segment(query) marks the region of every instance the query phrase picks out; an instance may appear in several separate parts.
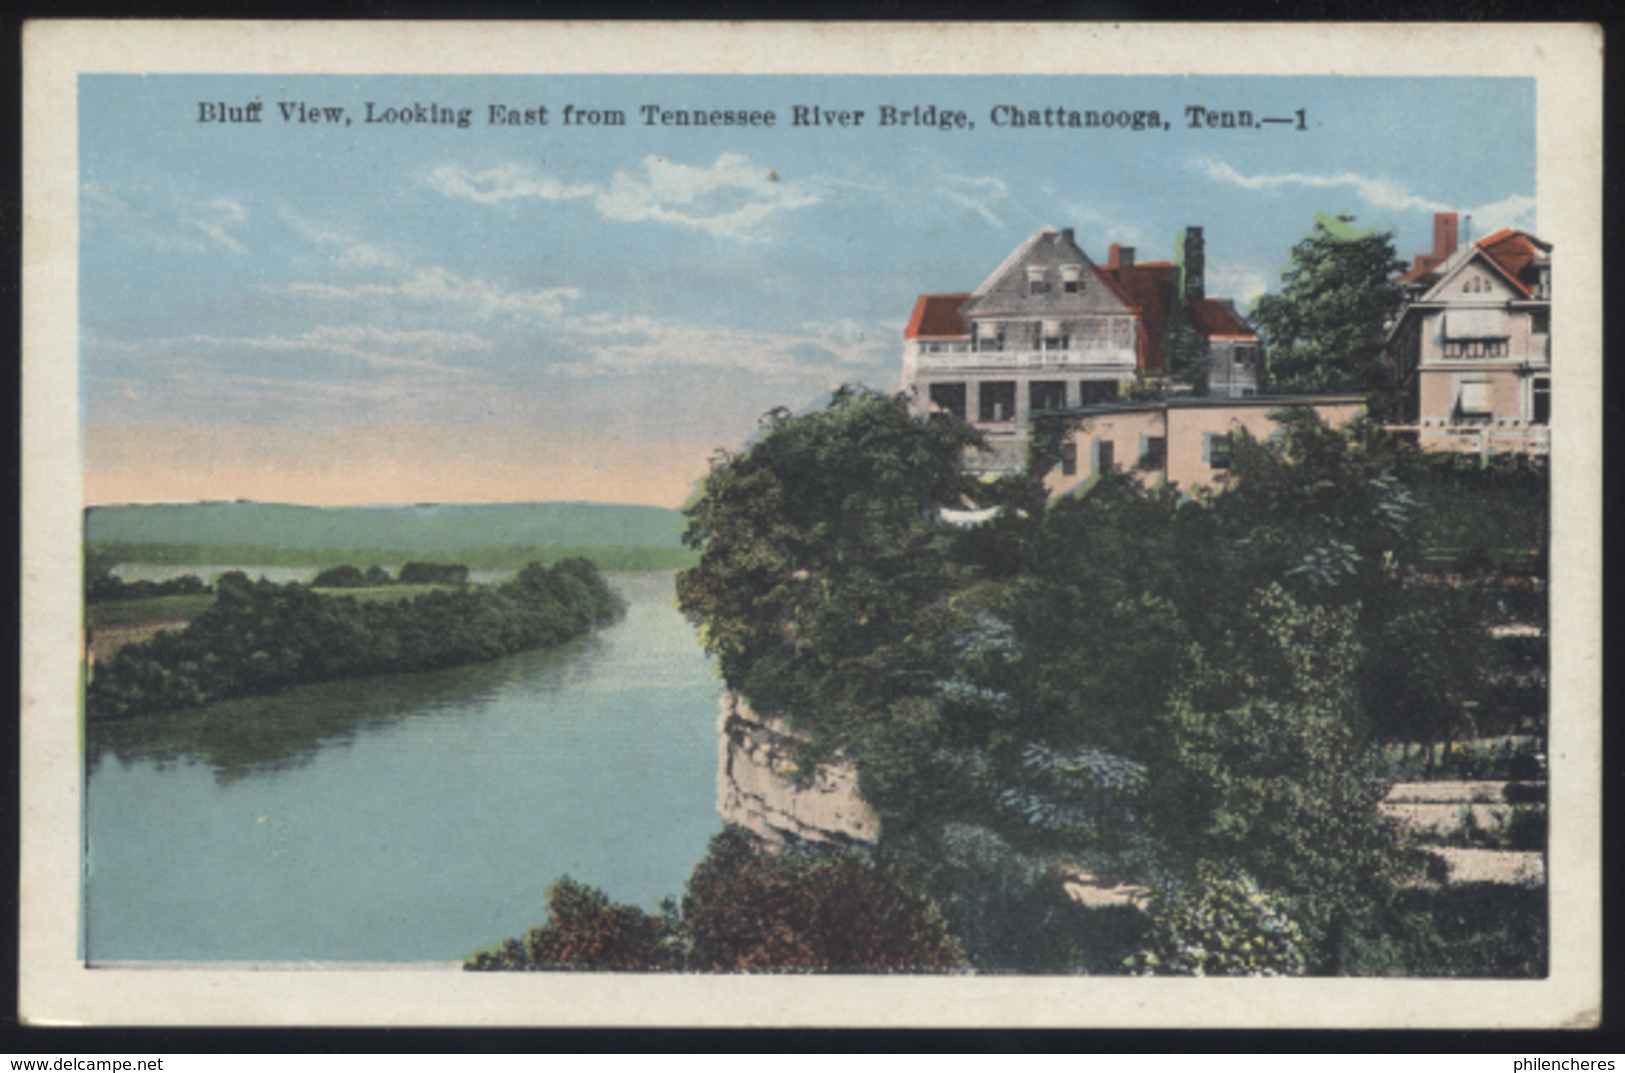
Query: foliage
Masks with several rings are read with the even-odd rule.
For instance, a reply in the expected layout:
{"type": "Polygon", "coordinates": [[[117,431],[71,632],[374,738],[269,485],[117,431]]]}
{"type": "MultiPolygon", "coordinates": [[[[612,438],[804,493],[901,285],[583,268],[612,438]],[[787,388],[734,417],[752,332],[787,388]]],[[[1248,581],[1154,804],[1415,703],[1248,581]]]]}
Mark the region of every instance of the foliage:
{"type": "Polygon", "coordinates": [[[467,583],[469,571],[467,566],[459,564],[448,564],[413,561],[405,564],[400,570],[399,581],[403,584],[434,584],[459,585],[467,583]]]}
{"type": "Polygon", "coordinates": [[[1301,975],[1306,971],[1305,938],[1291,915],[1291,901],[1262,888],[1244,872],[1223,875],[1208,867],[1202,867],[1192,882],[1172,884],[1156,892],[1148,908],[1149,921],[1143,948],[1125,962],[1129,969],[1144,974],[1195,975],[1301,975]]]}
{"type": "Polygon", "coordinates": [[[937,835],[937,861],[931,872],[931,888],[952,930],[976,968],[990,970],[1113,972],[1138,941],[1143,927],[1142,915],[1131,906],[1084,907],[1067,896],[1053,862],[1047,854],[1023,853],[989,827],[947,823],[937,835]]]}
{"type": "Polygon", "coordinates": [[[223,698],[275,692],[293,684],[454,666],[561,643],[616,614],[619,604],[594,566],[585,560],[567,560],[547,568],[532,564],[503,586],[437,591],[395,602],[359,601],[349,596],[324,596],[298,584],[278,585],[233,571],[216,580],[217,600],[184,629],[162,633],[141,644],[123,647],[98,669],[87,691],[87,716],[94,721],[199,705],[223,698]]]}
{"type": "Polygon", "coordinates": [[[1488,883],[1396,887],[1345,935],[1338,962],[1349,975],[1385,975],[1522,978],[1540,978],[1547,974],[1549,933],[1546,889],[1540,886],[1488,883]]]}
{"type": "Polygon", "coordinates": [[[611,903],[606,895],[566,876],[549,885],[546,894],[549,922],[528,932],[522,940],[506,939],[495,952],[480,951],[466,966],[472,970],[554,970],[562,968],[625,969],[668,969],[682,964],[683,952],[676,919],[669,911],[654,917],[634,907],[611,903]]]}
{"type": "Polygon", "coordinates": [[[714,838],[708,857],[696,868],[683,901],[684,925],[693,947],[689,967],[700,969],[821,968],[944,968],[963,964],[963,953],[934,905],[896,870],[856,854],[770,855],[757,850],[739,831],[728,830],[714,838]]]}
{"type": "Polygon", "coordinates": [[[311,588],[361,588],[373,584],[360,569],[352,565],[343,565],[330,568],[315,575],[310,582],[311,588]]]}
{"type": "Polygon", "coordinates": [[[87,572],[85,578],[85,602],[89,604],[150,599],[174,596],[195,596],[207,593],[210,589],[200,578],[191,575],[160,581],[143,580],[126,581],[112,574],[110,568],[87,562],[87,572]]]}
{"type": "Polygon", "coordinates": [[[717,835],[690,880],[680,908],[668,900],[658,917],[612,903],[602,893],[565,878],[548,888],[549,922],[518,940],[506,940],[496,952],[478,953],[467,966],[472,969],[612,968],[722,970],[949,968],[963,963],[963,954],[934,905],[894,870],[852,853],[772,855],[759,850],[745,833],[730,828],[717,835]]]}
{"type": "Polygon", "coordinates": [[[1397,255],[1391,232],[1354,232],[1350,215],[1317,218],[1312,232],[1292,249],[1289,266],[1283,271],[1280,295],[1263,295],[1251,311],[1268,355],[1267,374],[1272,385],[1315,387],[1349,386],[1376,389],[1382,386],[1382,351],[1384,326],[1402,304],[1402,291],[1392,279],[1406,267],[1397,255]]]}
{"type": "Polygon", "coordinates": [[[719,457],[686,512],[690,523],[683,540],[701,551],[700,563],[678,576],[679,607],[699,625],[705,649],[717,656],[723,676],[763,710],[783,709],[796,727],[830,743],[854,735],[892,704],[921,691],[922,638],[930,636],[943,592],[955,586],[954,565],[946,553],[953,531],[934,522],[939,507],[974,500],[981,489],[960,468],[962,452],[978,438],[967,426],[944,416],[913,419],[901,398],[853,388],[837,391],[828,409],[775,423],[743,453],[719,457]]]}
{"type": "Polygon", "coordinates": [[[948,423],[910,421],[886,396],[843,394],[825,411],[779,420],[745,453],[720,459],[689,516],[702,564],[681,578],[680,595],[731,685],[815,736],[810,755],[836,744],[856,763],[862,791],[883,818],[878,858],[906,869],[933,894],[979,965],[1096,965],[1112,941],[1086,937],[1055,897],[1045,862],[1083,862],[1097,874],[1200,885],[1200,875],[1247,875],[1292,904],[1294,959],[1309,972],[1342,972],[1341,958],[1382,923],[1393,883],[1421,867],[1380,812],[1376,742],[1462,736],[1465,713],[1539,706],[1544,651],[1491,640],[1488,626],[1545,613],[1498,565],[1541,562],[1518,546],[1539,529],[1511,529],[1479,546],[1504,550],[1474,569],[1485,585],[1433,586],[1420,566],[1436,548],[1433,502],[1477,498],[1487,518],[1544,493],[1542,470],[1447,467],[1362,421],[1332,430],[1306,408],[1282,408],[1266,441],[1232,436],[1230,487],[1191,495],[1106,473],[1082,494],[1046,504],[1034,476],[1054,467],[1075,417],[1035,421],[1028,476],[976,491],[955,476],[962,447],[948,423]],[[995,520],[965,529],[935,523],[935,507],[976,496],[1003,506],[995,520]]]}

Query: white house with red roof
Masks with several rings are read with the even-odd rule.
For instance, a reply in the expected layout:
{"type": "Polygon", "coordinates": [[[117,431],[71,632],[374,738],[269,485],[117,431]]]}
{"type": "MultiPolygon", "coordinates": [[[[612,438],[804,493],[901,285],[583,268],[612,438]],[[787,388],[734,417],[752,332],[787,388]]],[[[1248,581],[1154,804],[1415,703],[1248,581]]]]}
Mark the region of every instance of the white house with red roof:
{"type": "Polygon", "coordinates": [[[1456,214],[1436,215],[1434,252],[1418,256],[1413,269],[1399,279],[1412,296],[1388,331],[1386,350],[1401,427],[1413,429],[1425,449],[1494,452],[1542,453],[1547,449],[1550,408],[1551,356],[1550,333],[1551,245],[1526,232],[1507,228],[1456,248],[1456,214]]]}
{"type": "Polygon", "coordinates": [[[1207,393],[1229,397],[1255,394],[1257,379],[1257,339],[1228,303],[1205,298],[1201,229],[1188,228],[1181,242],[1181,262],[1134,263],[1134,250],[1113,244],[1107,264],[1097,265],[1077,246],[1073,230],[1044,227],[1013,251],[974,292],[919,296],[905,332],[903,385],[923,412],[948,412],[988,432],[1021,433],[1032,414],[1117,400],[1121,386],[1139,376],[1165,373],[1165,347],[1173,316],[1183,313],[1205,358],[1207,393]]]}

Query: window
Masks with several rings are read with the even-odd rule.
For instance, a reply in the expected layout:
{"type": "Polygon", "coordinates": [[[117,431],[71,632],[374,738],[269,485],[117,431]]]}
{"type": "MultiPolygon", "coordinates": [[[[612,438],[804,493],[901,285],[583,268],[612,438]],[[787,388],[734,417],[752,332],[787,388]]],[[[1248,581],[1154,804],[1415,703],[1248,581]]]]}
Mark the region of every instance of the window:
{"type": "Polygon", "coordinates": [[[1166,438],[1162,436],[1154,436],[1141,434],[1139,438],[1139,466],[1143,469],[1160,469],[1165,465],[1166,455],[1166,438]]]}
{"type": "Polygon", "coordinates": [[[1050,287],[1048,281],[1038,280],[1032,280],[1029,282],[1030,294],[1035,295],[1045,294],[1049,293],[1050,287]]]}
{"type": "Polygon", "coordinates": [[[1442,357],[1462,359],[1507,357],[1508,353],[1508,343],[1506,339],[1464,339],[1445,341],[1442,348],[1442,357]]]}
{"type": "Polygon", "coordinates": [[[1487,379],[1480,377],[1462,377],[1457,384],[1457,401],[1452,415],[1453,423],[1461,424],[1486,423],[1492,418],[1489,403],[1489,385],[1487,379]]]}
{"type": "Polygon", "coordinates": [[[1061,446],[1061,464],[1062,474],[1066,476],[1075,476],[1077,472],[1077,446],[1075,442],[1069,441],[1061,446]]]}
{"type": "Polygon", "coordinates": [[[966,384],[962,382],[930,384],[929,397],[931,403],[941,410],[961,419],[966,418],[966,405],[967,397],[966,384]]]}
{"type": "Polygon", "coordinates": [[[1064,408],[1066,404],[1066,383],[1062,381],[1032,381],[1029,385],[1029,408],[1034,411],[1054,410],[1064,408]]]}
{"type": "Polygon", "coordinates": [[[1112,441],[1095,438],[1091,440],[1091,468],[1093,473],[1098,474],[1110,471],[1114,465],[1114,449],[1112,441]]]}
{"type": "Polygon", "coordinates": [[[1015,381],[991,381],[981,383],[979,387],[979,420],[983,422],[1002,422],[1014,420],[1015,416],[1016,385],[1015,381]]]}
{"type": "Polygon", "coordinates": [[[1064,289],[1065,293],[1077,293],[1080,288],[1080,281],[1074,279],[1064,280],[1064,289]]]}
{"type": "Polygon", "coordinates": [[[1549,424],[1550,414],[1550,377],[1538,377],[1533,379],[1531,390],[1532,411],[1531,422],[1537,424],[1549,424]]]}
{"type": "Polygon", "coordinates": [[[1228,470],[1230,458],[1230,442],[1227,434],[1217,433],[1203,433],[1203,459],[1213,470],[1228,470]]]}
{"type": "Polygon", "coordinates": [[[1537,334],[1550,334],[1550,308],[1543,307],[1530,310],[1530,330],[1537,334]]]}
{"type": "Polygon", "coordinates": [[[1079,385],[1079,405],[1086,405],[1098,404],[1113,401],[1118,397],[1118,386],[1116,381],[1108,380],[1082,380],[1079,385]]]}

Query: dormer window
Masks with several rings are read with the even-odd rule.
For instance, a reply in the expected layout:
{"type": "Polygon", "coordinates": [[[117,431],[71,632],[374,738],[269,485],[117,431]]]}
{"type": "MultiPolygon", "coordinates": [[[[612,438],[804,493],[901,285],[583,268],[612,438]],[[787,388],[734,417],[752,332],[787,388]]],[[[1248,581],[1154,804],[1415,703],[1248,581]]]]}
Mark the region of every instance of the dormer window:
{"type": "Polygon", "coordinates": [[[1041,266],[1030,266],[1027,270],[1029,293],[1033,295],[1045,294],[1049,292],[1049,284],[1045,276],[1045,269],[1041,266]]]}
{"type": "Polygon", "coordinates": [[[1082,289],[1081,272],[1081,266],[1075,265],[1061,265],[1061,273],[1064,293],[1077,293],[1082,289]]]}

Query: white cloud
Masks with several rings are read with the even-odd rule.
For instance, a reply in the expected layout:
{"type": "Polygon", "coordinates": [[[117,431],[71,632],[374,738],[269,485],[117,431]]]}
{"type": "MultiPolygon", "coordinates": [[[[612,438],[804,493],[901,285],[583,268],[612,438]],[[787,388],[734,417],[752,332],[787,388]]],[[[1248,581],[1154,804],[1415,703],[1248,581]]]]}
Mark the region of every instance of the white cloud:
{"type": "Polygon", "coordinates": [[[1502,226],[1532,227],[1535,204],[1534,198],[1522,195],[1512,195],[1500,201],[1476,208],[1468,208],[1431,200],[1416,194],[1387,179],[1347,171],[1329,174],[1295,172],[1274,174],[1243,175],[1226,162],[1205,158],[1189,161],[1188,167],[1217,182],[1227,183],[1248,190],[1271,190],[1283,187],[1330,188],[1351,188],[1359,198],[1378,209],[1435,213],[1454,211],[1474,217],[1476,231],[1481,234],[1502,226]]]}
{"type": "MultiPolygon", "coordinates": [[[[1116,216],[1063,198],[1059,203],[1066,216],[1066,223],[1076,229],[1087,253],[1094,242],[1098,241],[1100,245],[1093,255],[1103,260],[1110,244],[1115,242],[1136,249],[1140,260],[1155,259],[1150,255],[1155,244],[1141,228],[1116,216]]],[[[1171,247],[1174,236],[1170,233],[1164,238],[1171,247]]]]}
{"type": "Polygon", "coordinates": [[[874,333],[849,319],[827,324],[803,324],[794,332],[780,333],[666,323],[646,316],[623,318],[598,313],[570,325],[570,334],[584,337],[588,360],[554,366],[555,371],[574,376],[626,375],[653,369],[697,369],[734,370],[757,377],[785,379],[813,378],[837,383],[851,374],[889,365],[894,359],[894,346],[876,341],[874,333]]]}
{"type": "Polygon", "coordinates": [[[580,292],[575,287],[557,287],[531,291],[510,289],[484,279],[462,277],[443,268],[432,267],[419,270],[404,280],[390,283],[361,284],[295,283],[283,288],[287,294],[331,301],[385,300],[401,298],[465,308],[475,317],[485,320],[500,314],[538,320],[553,320],[563,315],[568,303],[578,297],[580,292]]]}
{"type": "Polygon", "coordinates": [[[716,238],[747,242],[763,239],[763,227],[774,214],[816,205],[822,198],[810,183],[784,182],[743,155],[725,152],[710,166],[687,165],[653,156],[644,157],[640,170],[619,171],[607,186],[563,183],[526,165],[508,164],[475,173],[458,165],[442,165],[429,174],[426,184],[442,194],[490,205],[523,198],[549,201],[588,200],[604,218],[626,223],[654,222],[701,232],[716,238]]]}
{"type": "Polygon", "coordinates": [[[1213,296],[1235,299],[1239,309],[1244,309],[1256,298],[1268,290],[1272,277],[1271,271],[1251,264],[1209,261],[1204,269],[1206,293],[1213,296]]]}
{"type": "Polygon", "coordinates": [[[994,211],[995,207],[1002,208],[1012,203],[1009,188],[1002,180],[991,176],[974,177],[949,175],[935,189],[936,193],[950,201],[970,210],[995,227],[1003,227],[1003,221],[994,211]]]}
{"type": "Polygon", "coordinates": [[[478,172],[471,172],[459,165],[443,165],[434,169],[426,179],[426,184],[441,194],[485,204],[497,204],[510,200],[532,198],[547,200],[563,200],[594,197],[599,191],[591,185],[569,186],[537,173],[530,167],[517,164],[508,164],[478,172]]]}
{"type": "Polygon", "coordinates": [[[491,342],[471,333],[430,330],[387,330],[365,326],[319,326],[296,336],[275,335],[232,337],[193,335],[176,340],[156,340],[154,346],[165,347],[178,343],[235,351],[266,351],[286,353],[318,353],[352,358],[372,368],[412,370],[453,377],[470,375],[476,371],[468,367],[442,364],[432,359],[432,355],[490,350],[491,342]]]}
{"type": "Polygon", "coordinates": [[[389,267],[398,267],[401,263],[395,255],[383,247],[361,240],[348,233],[332,229],[301,217],[284,207],[281,214],[288,221],[308,240],[318,245],[338,248],[336,263],[342,267],[368,268],[389,267]]]}
{"type": "Polygon", "coordinates": [[[186,218],[186,222],[215,243],[235,253],[247,253],[247,247],[226,229],[242,223],[247,219],[247,213],[241,204],[232,198],[222,197],[197,206],[186,218]]]}

